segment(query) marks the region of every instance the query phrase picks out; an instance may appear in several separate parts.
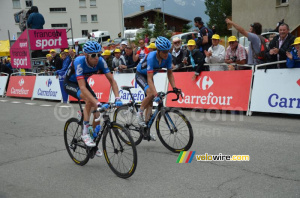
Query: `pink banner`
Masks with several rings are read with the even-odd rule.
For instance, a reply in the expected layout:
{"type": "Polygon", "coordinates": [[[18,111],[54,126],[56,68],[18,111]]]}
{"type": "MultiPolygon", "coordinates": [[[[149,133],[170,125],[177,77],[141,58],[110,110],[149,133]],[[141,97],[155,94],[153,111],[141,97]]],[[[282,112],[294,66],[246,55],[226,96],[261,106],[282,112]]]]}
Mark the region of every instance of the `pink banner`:
{"type": "Polygon", "coordinates": [[[13,45],[10,50],[11,62],[12,67],[15,68],[20,68],[31,69],[30,56],[29,52],[30,54],[28,43],[27,31],[24,31],[18,39],[13,45]]]}
{"type": "Polygon", "coordinates": [[[41,50],[45,49],[64,48],[68,48],[68,44],[67,39],[66,29],[40,29],[42,30],[35,29],[31,29],[33,30],[29,30],[30,44],[31,50],[41,50]]]}

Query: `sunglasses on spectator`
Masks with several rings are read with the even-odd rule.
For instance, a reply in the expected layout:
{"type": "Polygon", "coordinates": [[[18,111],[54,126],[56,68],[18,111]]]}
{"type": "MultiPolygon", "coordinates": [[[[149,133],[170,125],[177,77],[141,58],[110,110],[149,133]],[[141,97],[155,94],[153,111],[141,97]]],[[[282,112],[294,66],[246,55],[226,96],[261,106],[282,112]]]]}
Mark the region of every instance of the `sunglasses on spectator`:
{"type": "Polygon", "coordinates": [[[172,42],[176,45],[177,44],[180,44],[180,41],[176,41],[178,42],[172,42]]]}
{"type": "Polygon", "coordinates": [[[92,58],[100,57],[102,55],[98,53],[93,53],[91,54],[87,54],[92,58]]]}
{"type": "Polygon", "coordinates": [[[229,42],[230,45],[234,44],[236,42],[229,42]]]}
{"type": "Polygon", "coordinates": [[[162,50],[161,52],[164,54],[168,54],[169,52],[169,50],[162,50]]]}
{"type": "Polygon", "coordinates": [[[141,45],[145,43],[141,42],[139,44],[141,45]]]}

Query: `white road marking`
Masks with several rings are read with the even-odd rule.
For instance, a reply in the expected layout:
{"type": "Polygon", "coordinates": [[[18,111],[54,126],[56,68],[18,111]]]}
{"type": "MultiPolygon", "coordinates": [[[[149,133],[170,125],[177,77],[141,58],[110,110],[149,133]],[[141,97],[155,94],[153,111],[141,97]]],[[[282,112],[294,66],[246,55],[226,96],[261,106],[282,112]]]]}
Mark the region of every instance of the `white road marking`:
{"type": "Polygon", "coordinates": [[[53,105],[51,105],[39,105],[42,107],[49,107],[53,105]]]}
{"type": "Polygon", "coordinates": [[[9,100],[0,100],[0,102],[7,102],[9,100]]]}
{"type": "Polygon", "coordinates": [[[59,108],[71,108],[73,106],[59,106],[59,108]]]}
{"type": "Polygon", "coordinates": [[[22,103],[18,101],[13,101],[10,103],[17,104],[22,103]]]}
{"type": "Polygon", "coordinates": [[[37,103],[26,103],[24,104],[31,105],[35,105],[37,103]]]}

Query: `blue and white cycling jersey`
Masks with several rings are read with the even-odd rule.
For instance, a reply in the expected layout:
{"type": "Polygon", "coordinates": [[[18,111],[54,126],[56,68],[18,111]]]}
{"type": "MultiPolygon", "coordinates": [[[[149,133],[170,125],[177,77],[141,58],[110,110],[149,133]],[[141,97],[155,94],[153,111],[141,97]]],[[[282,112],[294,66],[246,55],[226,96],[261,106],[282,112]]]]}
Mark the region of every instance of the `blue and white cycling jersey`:
{"type": "Polygon", "coordinates": [[[99,59],[98,63],[96,67],[92,67],[88,65],[87,61],[85,56],[78,56],[74,61],[74,68],[71,64],[69,67],[67,71],[66,72],[66,77],[72,82],[76,82],[81,79],[83,79],[87,80],[91,75],[95,74],[100,70],[105,74],[110,72],[110,71],[105,60],[101,57],[99,57],[99,59]]]}
{"type": "Polygon", "coordinates": [[[164,68],[168,68],[166,69],[171,70],[172,68],[172,57],[170,53],[168,53],[168,57],[165,61],[165,59],[162,59],[162,61],[160,65],[159,66],[159,62],[157,59],[156,54],[157,56],[157,51],[152,51],[154,52],[150,52],[145,58],[141,60],[137,67],[137,72],[138,72],[146,76],[147,76],[147,73],[154,73],[154,76],[160,69],[164,68]]]}

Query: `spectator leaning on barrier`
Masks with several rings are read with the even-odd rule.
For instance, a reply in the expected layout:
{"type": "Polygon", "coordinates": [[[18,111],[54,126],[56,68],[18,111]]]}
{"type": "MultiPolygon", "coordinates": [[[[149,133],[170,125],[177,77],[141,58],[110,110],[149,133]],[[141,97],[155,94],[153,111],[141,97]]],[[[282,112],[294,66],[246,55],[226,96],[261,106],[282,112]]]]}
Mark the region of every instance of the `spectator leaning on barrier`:
{"type": "Polygon", "coordinates": [[[232,21],[230,19],[226,18],[226,23],[231,25],[236,29],[243,35],[248,38],[248,39],[250,42],[248,50],[248,59],[247,63],[250,65],[255,65],[264,63],[264,57],[260,57],[262,56],[260,55],[262,47],[264,43],[264,39],[261,35],[262,31],[262,26],[259,22],[258,24],[257,22],[250,25],[250,32],[248,32],[240,26],[232,21]]]}
{"type": "Polygon", "coordinates": [[[123,68],[123,72],[128,73],[132,73],[133,71],[133,69],[129,70],[128,69],[136,67],[139,62],[138,61],[134,62],[133,59],[133,50],[131,46],[127,46],[125,49],[126,53],[124,56],[126,64],[125,65],[121,65],[119,66],[122,70],[123,68]]]}
{"type": "Polygon", "coordinates": [[[112,66],[114,70],[119,72],[123,73],[123,71],[121,67],[121,65],[125,65],[126,63],[125,59],[123,55],[121,55],[121,53],[120,49],[115,49],[114,52],[115,57],[113,58],[112,62],[112,66]]]}
{"type": "Polygon", "coordinates": [[[106,50],[101,54],[102,56],[105,60],[107,64],[107,65],[111,72],[112,72],[114,68],[112,66],[112,62],[113,58],[111,54],[110,50],[106,50]]]}
{"type": "Polygon", "coordinates": [[[176,38],[173,38],[171,51],[172,59],[172,66],[173,70],[177,70],[177,71],[181,69],[184,65],[183,60],[187,55],[187,50],[183,49],[182,46],[182,40],[178,37],[174,37],[176,38]]]}
{"type": "Polygon", "coordinates": [[[44,26],[45,22],[43,15],[41,15],[38,11],[38,7],[34,6],[32,6],[31,9],[32,13],[29,16],[27,22],[28,27],[31,29],[43,29],[43,24],[44,26]]]}
{"type": "Polygon", "coordinates": [[[188,51],[186,56],[183,61],[184,64],[186,65],[190,65],[193,67],[187,70],[190,71],[195,71],[195,75],[192,78],[192,80],[195,80],[198,75],[199,75],[201,71],[205,71],[207,69],[205,68],[204,67],[204,58],[203,54],[198,50],[200,49],[196,49],[196,44],[195,40],[189,40],[187,46],[188,44],[188,51]]]}
{"type": "Polygon", "coordinates": [[[139,42],[140,49],[138,50],[134,56],[134,60],[135,62],[144,58],[149,52],[148,48],[145,47],[145,44],[144,39],[140,39],[139,42]]]}
{"type": "Polygon", "coordinates": [[[225,63],[229,64],[233,64],[228,66],[228,70],[238,70],[245,69],[241,66],[236,67],[235,64],[238,64],[243,65],[241,64],[246,64],[247,58],[247,54],[246,50],[243,46],[239,44],[237,38],[234,36],[230,36],[228,39],[229,45],[226,50],[225,55],[225,63]]]}
{"type": "Polygon", "coordinates": [[[52,66],[52,69],[59,70],[62,68],[62,61],[59,54],[57,53],[56,52],[53,48],[52,50],[51,48],[50,53],[52,57],[52,59],[50,63],[50,66],[52,66]]]}
{"type": "Polygon", "coordinates": [[[286,64],[288,68],[300,68],[300,37],[297,37],[294,41],[294,43],[292,45],[294,46],[291,51],[292,52],[286,52],[287,58],[287,62],[286,64]]]}
{"type": "MultiPolygon", "coordinates": [[[[220,40],[220,36],[218,34],[214,34],[212,37],[212,45],[208,50],[208,51],[205,50],[204,52],[206,57],[205,60],[206,63],[224,63],[225,53],[225,47],[219,44],[220,40]]],[[[225,65],[222,65],[218,66],[209,66],[209,70],[212,71],[223,71],[227,70],[227,66],[225,65]]]]}
{"type": "Polygon", "coordinates": [[[197,41],[197,47],[204,55],[204,50],[208,50],[208,49],[212,44],[211,37],[212,39],[212,34],[213,34],[211,30],[205,27],[201,17],[195,17],[194,20],[194,24],[199,30],[197,41]]]}
{"type": "MultiPolygon", "coordinates": [[[[278,61],[285,60],[287,59],[286,52],[291,50],[291,44],[294,42],[295,38],[296,37],[289,33],[289,27],[287,24],[283,23],[284,24],[279,25],[279,35],[275,36],[269,44],[267,52],[267,56],[269,61],[273,62],[278,61]]],[[[286,68],[286,64],[284,62],[283,64],[273,66],[275,67],[273,68],[286,68]]]]}

